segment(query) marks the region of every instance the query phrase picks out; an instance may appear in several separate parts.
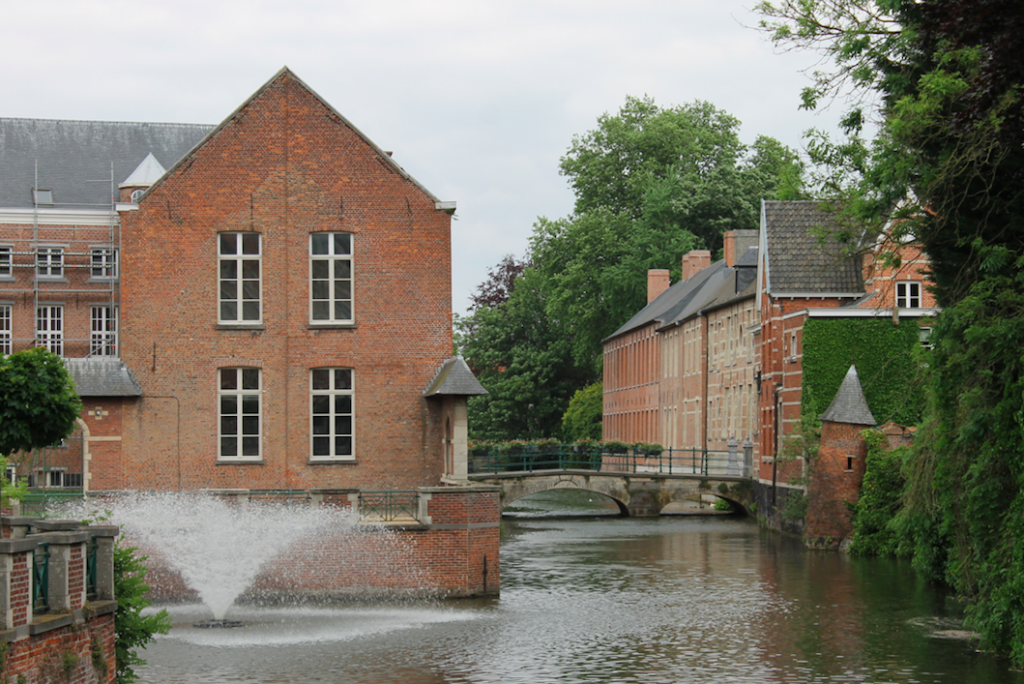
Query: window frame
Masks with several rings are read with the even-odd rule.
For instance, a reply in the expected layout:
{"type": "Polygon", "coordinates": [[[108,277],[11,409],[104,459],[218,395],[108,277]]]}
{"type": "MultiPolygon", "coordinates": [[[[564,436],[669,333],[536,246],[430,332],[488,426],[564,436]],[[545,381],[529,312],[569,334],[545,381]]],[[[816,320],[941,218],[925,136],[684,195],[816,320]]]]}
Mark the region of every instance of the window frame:
{"type": "Polygon", "coordinates": [[[308,243],[309,271],[309,324],[315,326],[354,325],[354,234],[343,231],[317,231],[310,234],[308,243]],[[320,236],[327,236],[327,252],[315,252],[315,243],[320,236]],[[338,239],[343,235],[347,244],[347,252],[338,253],[338,239]],[[326,303],[327,316],[317,317],[318,304],[326,303]],[[317,262],[327,262],[327,274],[317,273],[317,262]],[[339,295],[338,287],[347,284],[347,297],[339,295]],[[345,303],[348,307],[348,316],[338,315],[345,303]],[[317,296],[322,289],[326,289],[327,296],[317,296]],[[318,283],[327,283],[325,288],[318,287],[318,283]],[[339,269],[343,271],[347,268],[347,275],[343,272],[339,276],[339,269]]]}
{"type": "Polygon", "coordinates": [[[318,367],[310,369],[309,378],[310,410],[309,427],[310,431],[309,450],[310,461],[316,463],[355,462],[355,370],[349,367],[318,367]],[[318,443],[328,445],[328,454],[318,453],[318,443]],[[339,453],[345,451],[338,447],[346,437],[348,441],[348,453],[339,453]],[[327,387],[323,387],[323,375],[318,380],[317,375],[325,373],[328,380],[327,387]],[[347,418],[348,428],[347,433],[338,428],[347,418]],[[338,409],[343,407],[342,398],[347,398],[347,413],[338,409]],[[318,428],[318,422],[322,423],[326,418],[327,432],[322,432],[322,426],[318,428]],[[323,411],[325,400],[327,410],[323,411]]]}
{"type": "Polygon", "coordinates": [[[35,321],[35,345],[44,347],[58,356],[64,357],[64,340],[63,336],[64,328],[64,304],[44,302],[37,305],[35,321]],[[47,329],[42,331],[40,325],[44,320],[47,324],[47,329]],[[45,310],[46,316],[41,315],[45,310]],[[56,322],[56,329],[53,328],[56,322]],[[54,313],[59,314],[54,317],[54,313]]]}
{"type": "Polygon", "coordinates": [[[14,250],[12,245],[4,244],[0,246],[0,281],[8,281],[15,280],[13,268],[14,266],[14,250]]]}
{"type": "Polygon", "coordinates": [[[13,304],[5,302],[0,302],[0,356],[9,355],[13,352],[13,304]]]}
{"type": "Polygon", "coordinates": [[[915,309],[922,308],[922,281],[908,280],[906,281],[896,281],[895,302],[896,308],[903,309],[915,309]],[[913,304],[916,300],[916,305],[913,304]]]}
{"type": "Polygon", "coordinates": [[[119,357],[119,324],[117,307],[109,304],[91,304],[90,309],[90,357],[119,357]],[[98,321],[104,329],[97,330],[98,321]],[[97,312],[104,312],[101,316],[97,319],[97,312]]]}
{"type": "Polygon", "coordinates": [[[262,416],[263,400],[262,368],[245,366],[241,367],[223,367],[217,369],[217,462],[262,462],[263,422],[262,416]],[[256,431],[246,433],[246,417],[255,417],[256,431]],[[246,412],[245,403],[247,398],[256,400],[256,412],[246,412]],[[255,440],[255,453],[245,454],[247,438],[255,440]],[[226,439],[234,439],[234,454],[225,454],[226,439]],[[228,418],[236,419],[234,432],[225,431],[225,427],[229,425],[228,418]],[[255,371],[256,387],[251,387],[251,375],[246,379],[246,371],[255,371]],[[234,387],[225,387],[229,374],[234,374],[234,387]],[[234,410],[229,412],[225,410],[230,403],[234,403],[234,410]]]}
{"type": "Polygon", "coordinates": [[[257,232],[232,232],[217,233],[217,324],[228,326],[259,326],[263,325],[262,310],[262,249],[263,235],[257,232]],[[226,253],[225,249],[228,236],[235,237],[234,253],[226,253]],[[255,297],[246,297],[246,282],[251,283],[255,282],[255,297]],[[231,318],[225,317],[225,305],[235,304],[235,316],[231,318]],[[251,307],[247,308],[246,304],[255,304],[256,317],[246,317],[247,311],[251,311],[251,307]],[[247,240],[255,238],[256,252],[245,250],[252,245],[246,245],[247,240]],[[234,297],[224,296],[230,283],[234,283],[234,297]],[[246,271],[252,263],[256,264],[256,274],[253,278],[251,270],[247,276],[246,271]],[[233,272],[233,277],[224,277],[229,272],[233,272]]]}
{"type": "Polygon", "coordinates": [[[35,248],[35,275],[37,279],[57,281],[65,279],[65,247],[58,245],[41,245],[35,248]]]}
{"type": "Polygon", "coordinates": [[[119,276],[119,257],[117,248],[108,246],[90,246],[90,281],[111,281],[118,280],[119,276]],[[96,261],[99,255],[99,262],[96,261]],[[99,275],[96,271],[100,271],[99,275]]]}

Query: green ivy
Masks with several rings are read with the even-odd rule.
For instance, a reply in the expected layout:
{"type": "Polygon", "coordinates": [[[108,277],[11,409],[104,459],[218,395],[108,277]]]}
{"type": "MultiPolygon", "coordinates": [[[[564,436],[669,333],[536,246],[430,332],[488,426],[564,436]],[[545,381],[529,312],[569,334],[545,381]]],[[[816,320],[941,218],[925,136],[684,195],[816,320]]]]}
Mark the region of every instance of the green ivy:
{"type": "Polygon", "coordinates": [[[920,344],[920,328],[917,319],[904,318],[895,326],[890,318],[812,318],[805,322],[803,328],[803,411],[814,410],[806,404],[813,396],[817,401],[822,412],[831,402],[851,365],[855,364],[868,406],[879,425],[891,420],[903,425],[913,425],[919,423],[924,403],[924,387],[919,370],[925,353],[920,344]]]}
{"type": "Polygon", "coordinates": [[[902,470],[904,461],[909,451],[908,447],[887,448],[887,440],[884,434],[876,430],[868,430],[861,432],[867,444],[866,469],[858,502],[849,505],[853,513],[852,522],[854,536],[850,549],[852,554],[878,556],[901,556],[908,555],[900,550],[900,539],[894,526],[897,516],[903,508],[903,495],[906,483],[902,470]]]}

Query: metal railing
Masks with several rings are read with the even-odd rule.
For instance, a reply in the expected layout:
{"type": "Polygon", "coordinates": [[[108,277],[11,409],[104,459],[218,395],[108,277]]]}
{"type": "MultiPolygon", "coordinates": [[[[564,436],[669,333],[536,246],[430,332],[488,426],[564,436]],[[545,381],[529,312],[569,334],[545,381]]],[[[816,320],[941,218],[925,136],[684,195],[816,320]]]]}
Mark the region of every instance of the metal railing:
{"type": "Polygon", "coordinates": [[[469,473],[473,475],[530,472],[549,470],[587,470],[620,474],[624,473],[636,475],[653,474],[667,475],[734,476],[750,475],[745,471],[743,451],[713,451],[697,447],[689,448],[666,448],[659,451],[635,451],[631,449],[616,451],[580,448],[573,445],[554,445],[539,447],[528,446],[502,452],[496,451],[469,456],[469,473]]]}
{"type": "Polygon", "coordinates": [[[47,543],[39,543],[35,549],[33,555],[32,577],[33,581],[32,590],[32,613],[44,613],[48,611],[49,565],[50,554],[47,543]]]}
{"type": "Polygon", "coordinates": [[[81,490],[31,490],[20,500],[20,511],[22,515],[34,515],[41,516],[47,514],[49,504],[81,500],[85,497],[81,490]]]}
{"type": "Polygon", "coordinates": [[[86,588],[87,600],[95,600],[97,596],[97,556],[98,544],[97,537],[91,537],[86,545],[86,588]]]}
{"type": "Polygon", "coordinates": [[[359,493],[358,506],[358,518],[360,522],[377,522],[416,521],[418,517],[419,496],[417,491],[365,491],[359,493]]]}

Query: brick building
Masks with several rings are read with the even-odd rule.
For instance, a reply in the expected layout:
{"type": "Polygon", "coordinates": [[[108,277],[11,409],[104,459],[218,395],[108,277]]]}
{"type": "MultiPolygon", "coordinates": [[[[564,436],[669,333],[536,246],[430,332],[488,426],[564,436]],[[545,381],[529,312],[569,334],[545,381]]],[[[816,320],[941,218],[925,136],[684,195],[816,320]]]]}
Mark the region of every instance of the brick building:
{"type": "Polygon", "coordinates": [[[84,402],[81,486],[89,490],[238,488],[263,489],[407,489],[450,481],[456,466],[445,450],[464,449],[465,395],[484,392],[480,385],[430,383],[453,366],[450,318],[450,220],[456,204],[439,200],[289,70],[284,68],[217,126],[0,119],[0,354],[42,344],[65,357],[84,402]]]}
{"type": "Polygon", "coordinates": [[[649,271],[648,305],[604,341],[604,438],[628,442],[650,442],[673,448],[702,448],[725,451],[730,440],[751,440],[755,433],[750,409],[756,397],[755,386],[756,352],[749,330],[756,324],[754,301],[757,231],[732,231],[725,235],[725,258],[712,264],[710,252],[696,249],[683,257],[681,281],[669,287],[667,270],[649,271]]]}
{"type": "MultiPolygon", "coordinates": [[[[779,460],[784,444],[797,433],[801,417],[805,326],[810,320],[922,321],[920,335],[927,336],[927,319],[936,313],[934,300],[926,285],[927,256],[915,244],[898,245],[899,265],[895,266],[880,256],[890,246],[870,244],[851,249],[828,237],[834,221],[813,201],[764,201],[760,229],[726,233],[723,260],[712,264],[708,252],[692,252],[683,258],[683,280],[669,287],[668,271],[649,271],[649,303],[604,342],[604,438],[627,442],[652,441],[667,447],[724,451],[731,442],[753,441],[760,511],[776,511],[789,491],[803,491],[804,464],[799,460],[779,460]]],[[[882,372],[868,380],[879,385],[889,381],[882,372]]],[[[825,407],[833,396],[817,397],[825,407]]]]}

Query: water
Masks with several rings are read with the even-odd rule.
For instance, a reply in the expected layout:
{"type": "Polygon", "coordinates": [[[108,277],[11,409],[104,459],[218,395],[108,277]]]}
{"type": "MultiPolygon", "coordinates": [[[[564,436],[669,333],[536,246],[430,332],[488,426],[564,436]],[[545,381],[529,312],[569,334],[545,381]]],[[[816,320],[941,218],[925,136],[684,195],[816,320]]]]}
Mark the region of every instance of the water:
{"type": "MultiPolygon", "coordinates": [[[[350,509],[254,500],[239,502],[211,496],[168,493],[130,494],[103,502],[110,521],[121,526],[131,544],[178,572],[188,587],[194,590],[215,619],[223,619],[236,599],[250,587],[262,568],[292,547],[318,548],[315,538],[330,532],[333,540],[338,534],[353,528],[355,521],[350,509]]],[[[61,510],[61,517],[96,518],[92,512],[75,508],[74,504],[61,510]]]]}
{"type": "Polygon", "coordinates": [[[948,638],[957,624],[955,607],[903,564],[807,551],[798,542],[762,531],[749,519],[683,517],[646,519],[551,517],[590,505],[577,499],[569,505],[551,495],[523,503],[522,517],[503,523],[501,599],[442,602],[408,602],[263,609],[234,606],[230,616],[248,622],[239,630],[197,630],[190,625],[202,607],[172,607],[175,627],[143,654],[150,664],[138,670],[145,682],[329,682],[427,684],[453,683],[716,682],[827,682],[1024,684],[1024,675],[973,648],[970,642],[948,638]]]}

